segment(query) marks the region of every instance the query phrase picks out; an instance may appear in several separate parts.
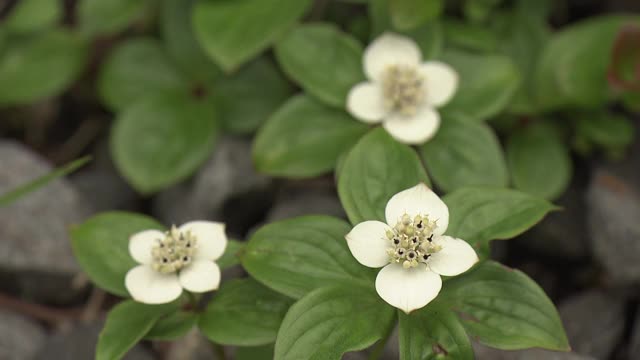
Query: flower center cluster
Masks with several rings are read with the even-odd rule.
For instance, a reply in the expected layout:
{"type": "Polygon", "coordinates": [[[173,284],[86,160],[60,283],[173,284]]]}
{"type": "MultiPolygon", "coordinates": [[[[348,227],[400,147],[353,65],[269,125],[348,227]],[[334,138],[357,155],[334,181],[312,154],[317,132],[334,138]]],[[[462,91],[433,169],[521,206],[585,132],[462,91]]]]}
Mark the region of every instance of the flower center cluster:
{"type": "Polygon", "coordinates": [[[399,65],[391,65],[386,68],[382,79],[383,93],[385,100],[385,105],[389,110],[398,112],[403,115],[408,116],[415,115],[419,107],[423,102],[425,98],[424,77],[419,73],[417,68],[413,66],[399,65]]]}
{"type": "Polygon", "coordinates": [[[404,214],[398,221],[392,230],[388,230],[386,234],[387,239],[391,242],[391,247],[386,250],[392,263],[402,263],[404,268],[412,268],[417,266],[421,263],[426,263],[431,255],[441,250],[441,247],[433,243],[433,232],[437,226],[436,221],[431,221],[427,215],[423,216],[419,215],[412,219],[408,214],[404,214]]]}
{"type": "Polygon", "coordinates": [[[169,231],[167,231],[165,237],[157,242],[157,243],[152,249],[152,268],[156,271],[166,274],[176,272],[190,264],[196,250],[197,238],[189,232],[180,232],[175,226],[169,231]]]}

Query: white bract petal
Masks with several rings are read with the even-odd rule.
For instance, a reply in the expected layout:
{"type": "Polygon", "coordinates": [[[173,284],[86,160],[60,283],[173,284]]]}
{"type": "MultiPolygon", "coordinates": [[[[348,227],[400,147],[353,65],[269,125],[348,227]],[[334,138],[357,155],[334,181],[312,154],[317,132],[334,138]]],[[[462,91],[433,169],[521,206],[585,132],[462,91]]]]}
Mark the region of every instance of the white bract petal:
{"type": "Polygon", "coordinates": [[[441,236],[434,239],[434,243],[442,249],[431,255],[427,263],[428,267],[433,271],[441,275],[450,276],[458,275],[470,269],[479,259],[474,249],[466,241],[448,236],[441,236]]]}
{"type": "Polygon", "coordinates": [[[179,277],[180,284],[187,290],[192,292],[199,293],[205,292],[217,289],[219,287],[221,275],[218,265],[209,260],[196,260],[189,266],[185,268],[180,272],[179,277]]]}
{"type": "Polygon", "coordinates": [[[129,252],[134,260],[141,264],[150,264],[152,261],[152,248],[166,236],[163,232],[156,230],[145,230],[132,235],[129,240],[129,252]]]}
{"type": "Polygon", "coordinates": [[[381,122],[388,112],[384,105],[383,91],[380,85],[372,82],[364,82],[357,84],[351,88],[347,98],[347,109],[351,115],[366,123],[377,123],[381,122]]]}
{"type": "Polygon", "coordinates": [[[420,65],[420,72],[423,76],[426,95],[426,103],[433,107],[439,107],[447,103],[452,98],[456,91],[458,86],[458,74],[452,67],[442,62],[436,61],[430,61],[420,65]]]}
{"type": "Polygon", "coordinates": [[[179,228],[179,232],[189,232],[197,238],[197,245],[198,247],[193,256],[197,259],[218,260],[224,253],[228,242],[225,232],[225,227],[224,223],[205,221],[195,221],[186,223],[179,228]]]}
{"type": "Polygon", "coordinates": [[[425,306],[437,296],[442,286],[440,275],[453,276],[463,273],[473,266],[479,259],[473,248],[463,240],[443,235],[448,225],[449,212],[445,203],[423,182],[413,187],[402,191],[391,197],[386,206],[385,214],[388,225],[378,221],[365,221],[356,225],[346,236],[348,247],[358,262],[369,267],[379,267],[388,263],[378,274],[375,285],[378,293],[383,300],[407,313],[425,306]]]}
{"type": "Polygon", "coordinates": [[[383,126],[391,136],[400,142],[411,145],[416,145],[421,144],[432,138],[436,133],[440,124],[440,117],[437,111],[427,106],[423,106],[413,115],[394,114],[390,116],[383,122],[383,126]]]}
{"type": "Polygon", "coordinates": [[[178,280],[178,276],[174,273],[170,274],[163,274],[153,270],[149,265],[140,265],[128,271],[125,278],[125,285],[132,298],[137,301],[148,304],[159,304],[171,302],[179,297],[183,290],[178,280]]]}
{"type": "Polygon", "coordinates": [[[206,221],[193,221],[185,224],[179,228],[173,227],[168,231],[163,233],[156,230],[143,231],[130,237],[129,248],[134,259],[145,264],[132,268],[125,277],[125,285],[132,297],[137,301],[150,304],[157,304],[169,302],[179,297],[184,288],[192,292],[204,292],[217,289],[220,282],[220,269],[212,260],[219,258],[224,253],[227,243],[224,224],[206,221]]]}
{"type": "Polygon", "coordinates": [[[412,268],[406,269],[400,264],[389,264],[380,271],[376,279],[376,289],[381,298],[391,305],[407,313],[425,306],[437,296],[441,289],[442,283],[440,276],[432,271],[427,270],[424,265],[412,268]]]}
{"type": "Polygon", "coordinates": [[[391,231],[391,228],[385,223],[378,221],[366,221],[358,224],[346,235],[347,244],[352,254],[358,262],[368,267],[377,268],[381,267],[389,263],[389,255],[385,252],[391,247],[390,242],[386,235],[387,231],[391,231]]]}
{"type": "Polygon", "coordinates": [[[384,33],[370,44],[366,49],[364,53],[364,60],[363,62],[365,73],[370,80],[380,81],[386,68],[392,65],[417,66],[421,63],[421,51],[415,42],[411,39],[405,36],[389,33],[384,33]]]}
{"type": "Polygon", "coordinates": [[[386,222],[391,225],[397,222],[406,214],[412,217],[418,215],[427,215],[431,221],[436,221],[437,226],[433,232],[436,235],[442,235],[447,229],[449,218],[449,213],[447,205],[423,182],[413,187],[402,191],[396,194],[388,201],[385,211],[386,222]]]}

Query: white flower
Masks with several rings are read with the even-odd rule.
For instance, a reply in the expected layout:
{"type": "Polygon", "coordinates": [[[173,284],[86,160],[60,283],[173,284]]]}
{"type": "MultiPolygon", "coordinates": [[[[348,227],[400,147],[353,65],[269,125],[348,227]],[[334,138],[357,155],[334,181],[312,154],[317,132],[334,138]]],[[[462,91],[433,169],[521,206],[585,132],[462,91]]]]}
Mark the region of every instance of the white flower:
{"type": "Polygon", "coordinates": [[[444,235],[448,225],[449,213],[446,204],[430,189],[423,183],[400,192],[393,196],[386,205],[385,215],[387,224],[379,221],[365,221],[358,224],[346,235],[347,243],[351,252],[358,262],[368,267],[377,268],[383,267],[377,276],[375,285],[378,293],[387,303],[408,313],[425,306],[438,295],[442,285],[440,275],[453,276],[463,273],[473,266],[479,259],[470,245],[463,240],[444,235]]]}
{"type": "Polygon", "coordinates": [[[448,65],[438,61],[429,61],[422,63],[422,56],[419,48],[413,40],[407,37],[386,32],[368,46],[364,53],[363,62],[365,74],[370,81],[357,84],[351,89],[347,99],[347,109],[353,116],[366,123],[382,123],[383,127],[398,141],[408,144],[421,144],[435,135],[440,123],[440,117],[435,108],[445,105],[453,96],[458,86],[458,74],[448,65]]]}
{"type": "Polygon", "coordinates": [[[140,265],[133,268],[126,274],[125,285],[133,299],[139,302],[150,304],[158,304],[170,302],[178,298],[184,289],[191,292],[198,293],[214,290],[218,288],[221,275],[219,267],[214,261],[221,257],[225,250],[227,243],[224,224],[205,221],[195,221],[184,224],[178,228],[174,227],[169,231],[148,230],[137,233],[131,236],[129,242],[129,253],[140,265]]]}

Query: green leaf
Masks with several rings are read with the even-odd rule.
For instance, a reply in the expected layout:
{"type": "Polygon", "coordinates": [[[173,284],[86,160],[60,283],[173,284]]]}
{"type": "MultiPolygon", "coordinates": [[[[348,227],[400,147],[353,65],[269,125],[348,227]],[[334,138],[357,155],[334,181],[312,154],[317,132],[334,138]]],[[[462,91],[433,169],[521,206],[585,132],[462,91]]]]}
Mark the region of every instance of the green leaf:
{"type": "Polygon", "coordinates": [[[434,138],[421,147],[421,152],[434,183],[445,192],[449,192],[465,186],[480,185],[507,186],[508,181],[507,168],[503,153],[497,138],[492,129],[484,124],[464,120],[444,114],[441,126],[434,138]]]}
{"type": "Polygon", "coordinates": [[[242,67],[234,74],[221,77],[215,84],[213,95],[216,102],[217,111],[227,131],[238,134],[244,134],[252,132],[259,128],[278,107],[288,99],[292,92],[292,87],[278,70],[272,62],[263,57],[257,59],[242,67]]]}
{"type": "Polygon", "coordinates": [[[525,231],[537,223],[549,212],[556,209],[553,205],[545,200],[515,190],[485,187],[467,187],[446,195],[443,199],[449,208],[450,215],[448,228],[445,234],[460,238],[474,244],[477,248],[491,240],[501,240],[513,238],[525,231]]]}
{"type": "Polygon", "coordinates": [[[540,0],[536,1],[524,0],[517,0],[515,6],[520,13],[527,14],[532,17],[540,19],[546,19],[551,16],[554,10],[560,6],[557,5],[563,6],[554,0],[540,0]]]}
{"type": "Polygon", "coordinates": [[[393,26],[391,22],[390,14],[389,9],[389,0],[370,0],[368,7],[368,14],[370,19],[371,27],[372,38],[378,36],[388,30],[392,30],[393,26]]]}
{"type": "Polygon", "coordinates": [[[356,39],[332,25],[324,23],[302,25],[290,32],[276,44],[275,51],[279,63],[288,76],[298,83],[308,93],[314,96],[327,105],[344,108],[347,96],[352,87],[365,79],[362,68],[362,47],[356,39]]]}
{"type": "Polygon", "coordinates": [[[163,93],[152,97],[148,97],[128,108],[118,116],[112,128],[111,141],[111,152],[117,168],[135,189],[144,194],[152,193],[174,184],[190,176],[211,154],[218,131],[213,107],[203,99],[194,98],[185,93],[163,93]]]}
{"type": "Polygon", "coordinates": [[[389,9],[392,22],[395,27],[400,30],[409,30],[414,29],[438,17],[443,12],[444,6],[444,0],[389,0],[389,9]]]}
{"type": "Polygon", "coordinates": [[[580,115],[577,122],[576,131],[579,135],[584,137],[595,144],[602,147],[610,149],[618,149],[623,148],[629,145],[633,142],[635,129],[632,121],[626,116],[605,112],[593,113],[595,112],[589,112],[580,115]]]}
{"type": "Polygon", "coordinates": [[[20,0],[13,8],[9,14],[4,20],[4,26],[7,31],[14,33],[29,33],[45,29],[56,24],[62,18],[62,10],[61,3],[57,1],[45,0],[20,0]]]}
{"type": "Polygon", "coordinates": [[[449,309],[449,305],[438,298],[427,306],[408,315],[398,310],[399,322],[399,336],[400,360],[428,359],[457,360],[474,360],[474,355],[472,347],[464,328],[453,311],[449,309]]]}
{"type": "Polygon", "coordinates": [[[308,294],[290,308],[279,330],[275,348],[274,360],[304,360],[309,359],[336,360],[341,359],[345,352],[364,349],[383,337],[393,321],[395,313],[393,309],[380,299],[374,289],[355,286],[335,286],[318,289],[308,294]]]}
{"type": "Polygon", "coordinates": [[[348,223],[335,218],[324,216],[306,216],[276,222],[263,226],[251,238],[242,257],[243,268],[254,278],[269,287],[290,297],[298,298],[317,288],[334,284],[360,284],[372,286],[374,271],[358,263],[350,253],[344,237],[351,229],[348,223]]]}
{"type": "Polygon", "coordinates": [[[192,10],[197,0],[185,0],[181,1],[169,0],[163,0],[161,5],[162,9],[160,16],[161,34],[168,53],[177,67],[194,81],[202,84],[206,84],[218,78],[221,71],[210,59],[197,41],[191,24],[192,10]]]}
{"type": "Polygon", "coordinates": [[[252,279],[236,279],[224,283],[200,318],[199,326],[203,333],[211,340],[217,343],[227,345],[252,346],[269,344],[274,342],[282,320],[293,301],[292,300],[265,287],[252,279]]]}
{"type": "Polygon", "coordinates": [[[640,113],[640,92],[626,92],[621,95],[621,102],[625,109],[631,112],[640,113]]]}
{"type": "Polygon", "coordinates": [[[128,248],[130,236],[140,231],[152,229],[163,229],[162,225],[153,219],[146,216],[123,212],[106,212],[93,217],[81,224],[72,228],[70,232],[72,248],[75,256],[83,270],[96,285],[114,294],[125,297],[129,295],[124,284],[125,274],[138,264],[131,258],[128,248]]]}
{"type": "Polygon", "coordinates": [[[421,182],[428,183],[428,178],[419,157],[411,147],[397,142],[382,128],[376,128],[363,137],[352,149],[342,164],[338,181],[338,193],[344,208],[352,224],[368,220],[376,220],[385,221],[384,212],[387,201],[396,193],[414,186],[421,182]]]}
{"type": "Polygon", "coordinates": [[[444,32],[447,45],[450,46],[478,52],[494,52],[498,46],[498,40],[495,33],[484,25],[467,23],[459,20],[446,19],[443,23],[444,32]]]}
{"type": "Polygon", "coordinates": [[[347,150],[366,132],[368,127],[364,124],[354,119],[343,111],[325,106],[305,95],[300,95],[290,99],[269,118],[256,137],[253,148],[253,158],[257,168],[261,172],[274,176],[297,177],[313,177],[329,171],[335,168],[338,157],[347,150]]]}
{"type": "Polygon", "coordinates": [[[444,44],[444,33],[443,26],[438,22],[432,21],[414,30],[402,32],[401,33],[410,37],[416,42],[421,50],[423,60],[429,60],[438,57],[442,51],[444,44]]]}
{"type": "Polygon", "coordinates": [[[0,53],[4,52],[5,45],[7,44],[8,40],[8,35],[6,30],[4,27],[0,27],[0,53]]]}
{"type": "Polygon", "coordinates": [[[517,67],[523,80],[519,89],[515,94],[509,107],[509,111],[520,114],[527,114],[536,113],[537,105],[533,90],[536,65],[541,52],[550,37],[550,30],[545,18],[532,16],[530,12],[521,10],[501,14],[493,17],[493,30],[497,34],[499,51],[510,58],[517,67]]]}
{"type": "Polygon", "coordinates": [[[229,239],[224,254],[216,262],[219,267],[224,270],[225,269],[231,267],[240,263],[240,253],[244,250],[245,244],[239,241],[229,239]]]}
{"type": "Polygon", "coordinates": [[[267,345],[255,347],[240,347],[236,348],[235,359],[238,360],[273,360],[274,354],[274,344],[267,345]]]}
{"type": "Polygon", "coordinates": [[[114,111],[121,111],[130,105],[138,102],[142,99],[166,92],[181,89],[187,90],[187,84],[184,78],[176,69],[162,46],[157,40],[150,38],[137,38],[123,43],[116,47],[102,66],[98,86],[98,90],[103,102],[114,111]]]}
{"type": "Polygon", "coordinates": [[[200,0],[193,9],[193,22],[196,35],[206,52],[226,71],[231,71],[257,55],[268,47],[281,36],[304,14],[311,3],[311,0],[245,0],[223,1],[208,1],[200,0]]]}
{"type": "Polygon", "coordinates": [[[507,57],[499,55],[472,54],[459,51],[448,50],[442,55],[442,60],[455,68],[459,75],[459,87],[451,102],[447,104],[443,110],[456,112],[466,115],[467,118],[482,121],[490,118],[500,113],[508,104],[520,85],[520,75],[516,67],[507,57]]]}
{"type": "Polygon", "coordinates": [[[132,300],[127,300],[120,303],[109,312],[105,325],[99,337],[96,352],[96,360],[110,360],[122,358],[136,343],[142,339],[158,320],[162,316],[175,308],[175,304],[171,303],[162,305],[149,305],[138,303],[132,300]]]}
{"type": "Polygon", "coordinates": [[[570,348],[561,321],[553,304],[540,287],[532,280],[520,271],[512,269],[491,261],[486,261],[476,266],[471,270],[446,282],[439,296],[440,300],[449,304],[459,315],[468,334],[482,343],[499,349],[510,350],[538,347],[568,352],[570,348]]]}
{"type": "Polygon", "coordinates": [[[509,139],[506,150],[509,167],[515,188],[539,197],[550,199],[556,198],[562,194],[568,186],[571,178],[572,164],[568,147],[561,139],[556,128],[546,123],[536,123],[514,132],[509,139]]]}
{"type": "Polygon", "coordinates": [[[442,50],[444,41],[444,33],[441,24],[437,21],[430,21],[412,30],[398,30],[393,28],[389,14],[389,7],[388,0],[370,0],[369,9],[369,16],[371,20],[372,36],[378,36],[386,31],[393,31],[411,37],[420,47],[423,59],[431,59],[438,56],[442,50]]]}
{"type": "Polygon", "coordinates": [[[621,95],[621,105],[628,111],[635,113],[640,113],[640,92],[626,92],[621,95]]]}
{"type": "Polygon", "coordinates": [[[184,336],[197,324],[199,317],[197,314],[176,309],[176,311],[169,313],[158,319],[158,320],[148,332],[145,336],[145,339],[167,341],[175,340],[184,336]]]}
{"type": "Polygon", "coordinates": [[[475,23],[479,23],[485,21],[490,16],[492,11],[503,1],[501,0],[466,0],[462,8],[464,14],[466,18],[471,22],[475,23]]]}
{"type": "Polygon", "coordinates": [[[86,44],[75,34],[65,30],[51,30],[38,35],[8,42],[0,55],[0,106],[28,104],[49,97],[57,95],[68,87],[80,74],[85,64],[87,56],[86,44]]]}
{"type": "Polygon", "coordinates": [[[640,23],[640,17],[608,15],[588,19],[565,27],[562,31],[555,33],[541,54],[535,74],[535,91],[536,99],[541,107],[545,110],[578,106],[593,109],[604,105],[608,100],[610,96],[607,80],[607,71],[611,58],[611,53],[616,35],[622,26],[627,23],[640,23]]]}
{"type": "Polygon", "coordinates": [[[50,182],[54,180],[67,175],[75,171],[79,168],[83,166],[91,160],[91,156],[85,156],[85,157],[75,160],[49,173],[39,177],[8,192],[0,195],[0,207],[7,206],[30,193],[39,189],[45,186],[50,182]]]}
{"type": "Polygon", "coordinates": [[[131,23],[142,15],[147,8],[149,4],[147,0],[83,0],[79,2],[78,13],[78,19],[80,30],[88,36],[110,35],[121,31],[128,27],[131,23]]]}

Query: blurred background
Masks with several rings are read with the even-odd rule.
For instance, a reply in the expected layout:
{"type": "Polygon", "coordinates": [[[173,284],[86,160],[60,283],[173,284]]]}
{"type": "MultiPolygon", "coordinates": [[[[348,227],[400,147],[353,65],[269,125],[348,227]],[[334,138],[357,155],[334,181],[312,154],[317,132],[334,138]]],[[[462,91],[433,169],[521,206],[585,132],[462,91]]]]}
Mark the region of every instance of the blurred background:
{"type": "MultiPolygon", "coordinates": [[[[92,286],[71,254],[68,229],[100,212],[119,210],[147,214],[168,225],[198,218],[224,221],[231,237],[244,240],[259,224],[305,214],[326,214],[344,217],[331,174],[309,180],[273,179],[254,170],[251,151],[253,134],[266,117],[296,89],[274,66],[271,52],[263,57],[283,84],[283,94],[253,112],[251,124],[238,127],[227,124],[205,162],[195,172],[152,194],[141,194],[117,171],[110,148],[110,131],[120,108],[105,76],[105,64],[118,46],[141,36],[158,42],[164,29],[161,19],[176,10],[162,1],[0,0],[0,195],[72,161],[90,155],[90,162],[68,176],[54,181],[8,205],[0,206],[0,360],[52,359],[91,360],[105,313],[118,299],[92,286]]],[[[558,306],[575,353],[559,354],[537,351],[500,352],[477,346],[477,359],[593,359],[632,360],[640,357],[640,140],[630,134],[639,133],[640,116],[613,104],[611,111],[625,117],[632,127],[620,136],[631,138],[625,146],[603,151],[585,152],[577,145],[571,153],[573,176],[569,186],[555,202],[562,207],[517,240],[493,242],[492,257],[525,272],[537,281],[558,306]]],[[[640,0],[565,0],[556,2],[547,20],[552,29],[602,14],[622,12],[640,14],[640,0]]],[[[136,346],[126,359],[210,359],[216,357],[203,338],[194,333],[175,343],[146,343],[136,346]]],[[[321,8],[328,18],[338,21],[365,13],[362,4],[319,0],[306,19],[317,15],[321,8]]],[[[134,88],[145,77],[167,77],[168,71],[149,75],[132,73],[130,78],[120,79],[134,88]]],[[[272,92],[268,78],[252,82],[253,92],[272,92]]],[[[154,52],[135,54],[137,63],[154,63],[154,52]]],[[[397,355],[397,339],[386,346],[385,357],[393,360],[397,355]]],[[[224,278],[244,276],[238,267],[225,271],[224,278]]],[[[196,86],[189,89],[194,97],[200,97],[204,88],[196,86]]],[[[494,7],[510,7],[511,1],[492,1],[494,7]]],[[[640,36],[631,37],[632,47],[640,48],[640,36]]],[[[367,358],[365,353],[349,354],[354,359],[367,358]]],[[[464,16],[453,9],[451,16],[464,16]]]]}

